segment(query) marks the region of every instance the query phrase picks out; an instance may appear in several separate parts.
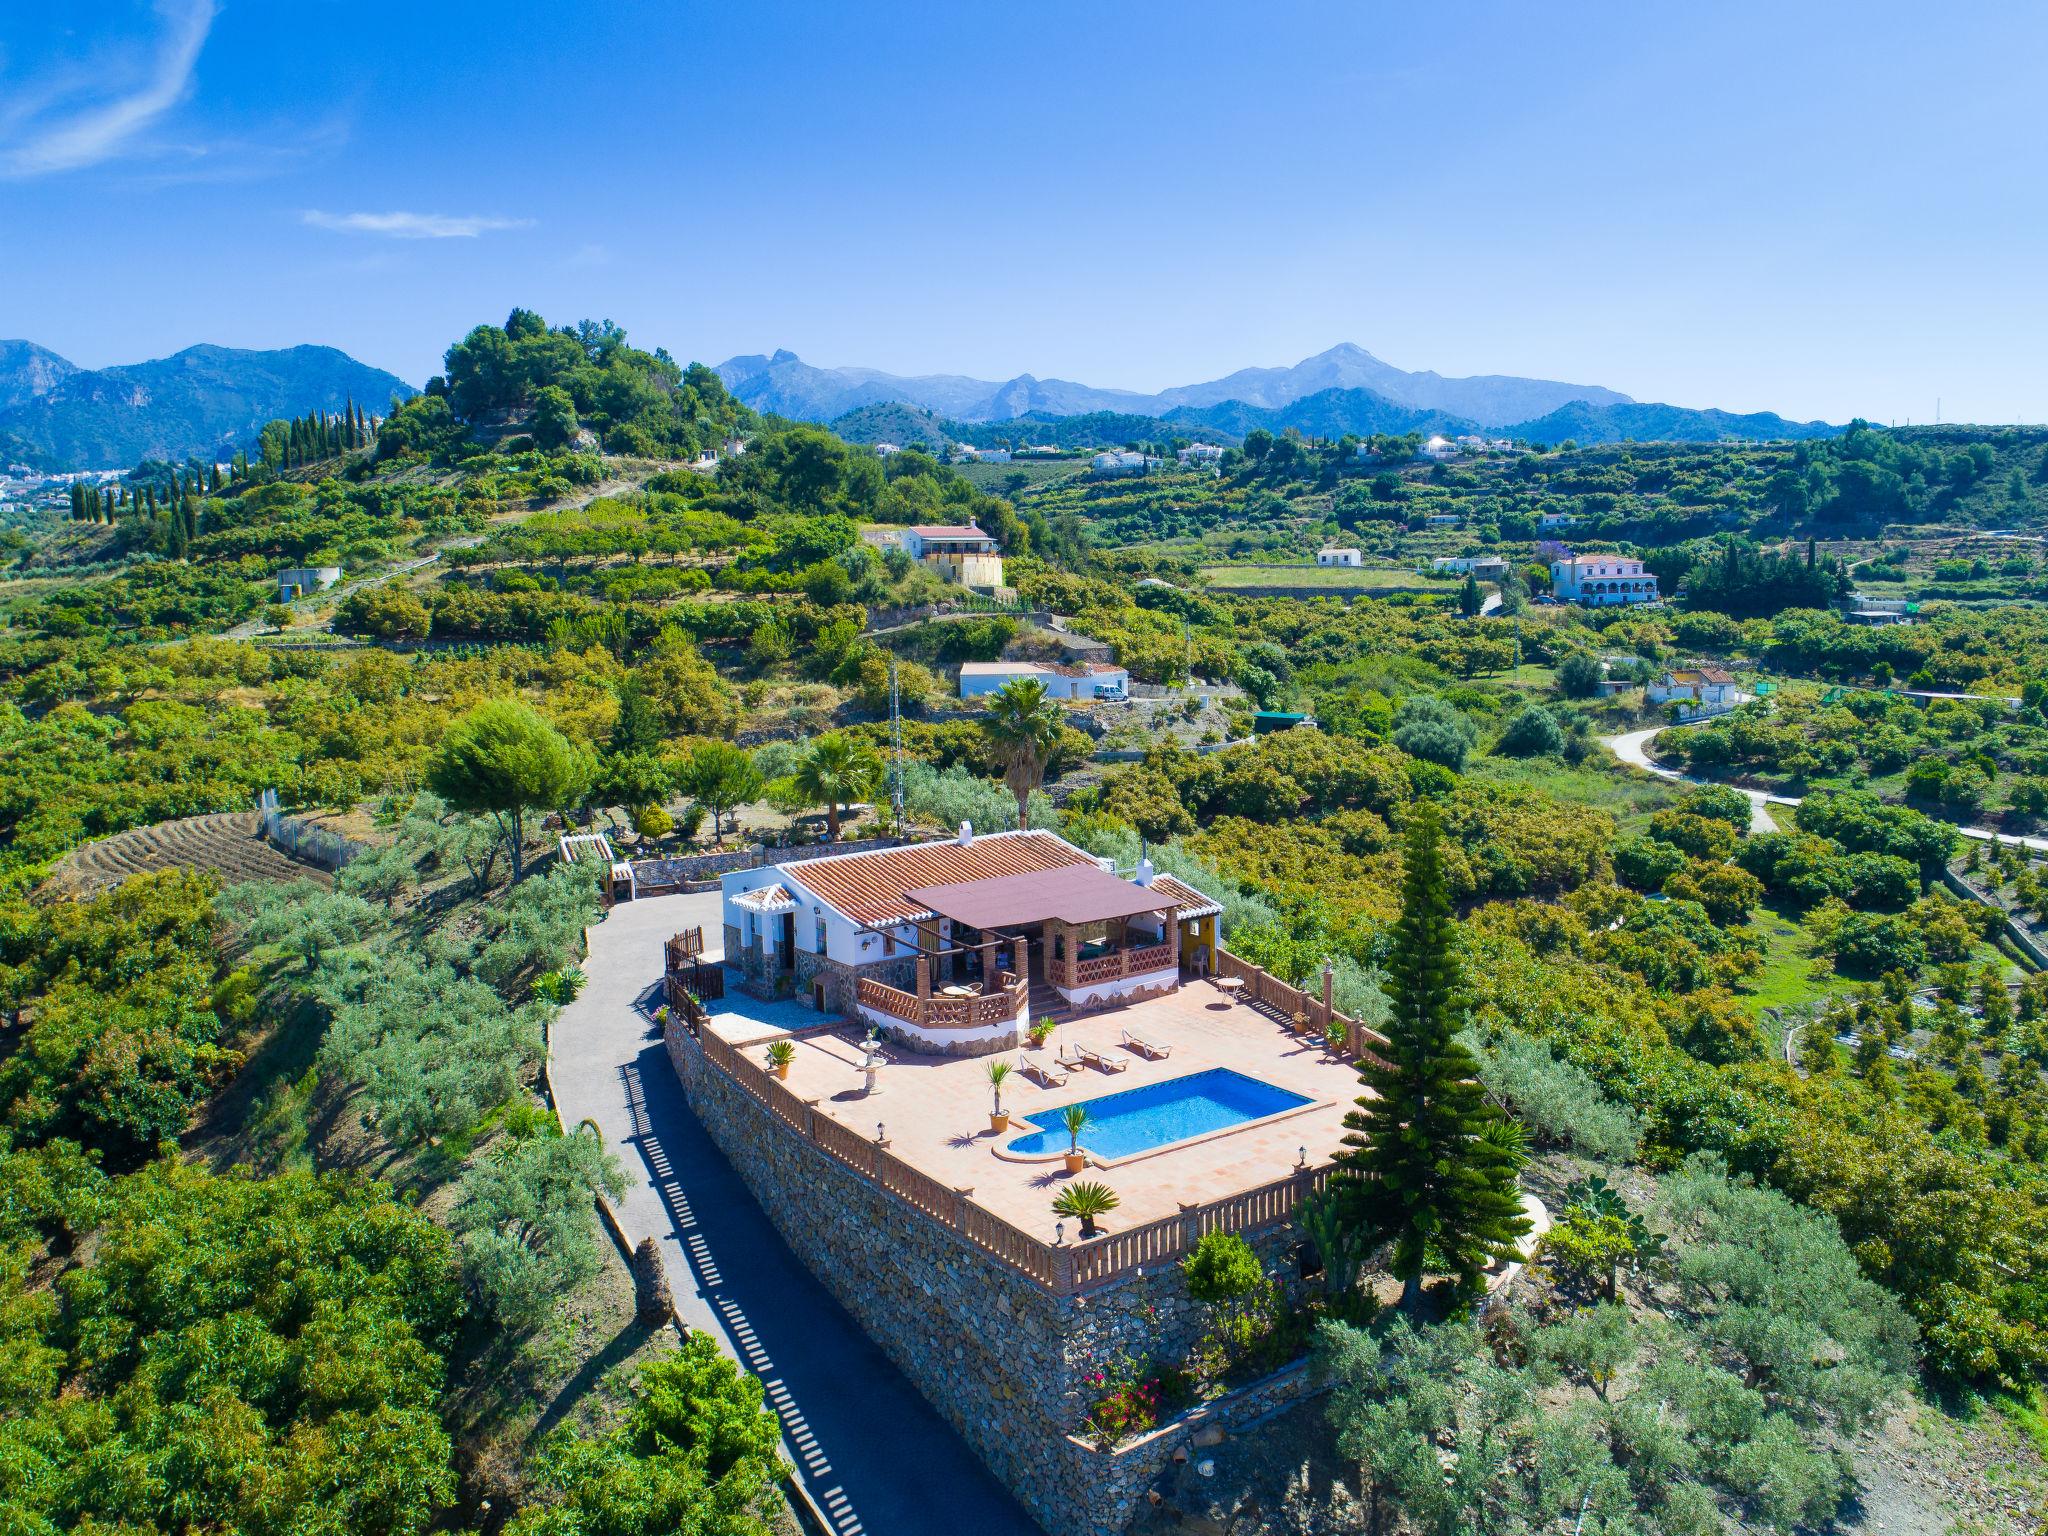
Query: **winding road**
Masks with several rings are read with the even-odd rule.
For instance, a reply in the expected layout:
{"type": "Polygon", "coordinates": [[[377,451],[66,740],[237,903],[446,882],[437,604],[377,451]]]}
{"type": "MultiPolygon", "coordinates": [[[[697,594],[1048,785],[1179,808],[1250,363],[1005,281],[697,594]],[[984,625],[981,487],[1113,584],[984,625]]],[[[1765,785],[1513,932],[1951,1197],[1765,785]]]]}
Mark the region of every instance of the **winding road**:
{"type": "MultiPolygon", "coordinates": [[[[1681,772],[1653,761],[1647,752],[1649,744],[1662,730],[1690,728],[1677,726],[1660,726],[1598,739],[1620,761],[1671,781],[1695,785],[1711,785],[1723,782],[1681,772]]],[[[1798,806],[1803,797],[1779,795],[1731,784],[1751,802],[1751,832],[1765,832],[1779,830],[1768,808],[1798,806]]],[[[2048,838],[2001,833],[1987,828],[1960,825],[1956,831],[1965,838],[2025,848],[2035,852],[2048,852],[2048,838]]],[[[1966,695],[1939,695],[1939,697],[1971,697],[1966,695]]]]}
{"type": "MultiPolygon", "coordinates": [[[[764,1383],[767,1403],[784,1425],[785,1452],[805,1490],[839,1536],[1041,1536],[1031,1518],[788,1247],[693,1112],[667,1057],[652,1011],[659,1004],[664,942],[677,931],[701,924],[708,936],[721,933],[720,897],[716,892],[645,899],[616,906],[589,934],[588,982],[551,1029],[549,1073],[563,1125],[591,1119],[626,1168],[630,1189],[615,1211],[631,1243],[652,1234],[666,1264],[677,1311],[692,1330],[704,1332],[764,1383]]],[[[732,1009],[788,1025],[816,1023],[817,1015],[795,1003],[762,1004],[734,997],[732,1009]]]]}

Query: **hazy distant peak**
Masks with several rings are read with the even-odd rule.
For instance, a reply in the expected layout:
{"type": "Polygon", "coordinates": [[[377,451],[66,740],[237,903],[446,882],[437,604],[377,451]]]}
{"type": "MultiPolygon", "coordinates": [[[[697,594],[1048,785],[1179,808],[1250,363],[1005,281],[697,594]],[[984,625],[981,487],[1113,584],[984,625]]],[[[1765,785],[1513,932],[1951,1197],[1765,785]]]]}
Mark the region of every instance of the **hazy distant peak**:
{"type": "Polygon", "coordinates": [[[1387,363],[1354,342],[1343,342],[1288,367],[1248,367],[1209,381],[1147,393],[1020,374],[1001,383],[954,375],[900,376],[864,367],[817,368],[787,350],[731,358],[717,369],[733,392],[752,407],[804,419],[828,421],[867,405],[896,402],[912,404],[960,421],[1001,421],[1028,414],[1076,415],[1102,411],[1157,417],[1176,410],[1237,402],[1259,409],[1276,409],[1327,390],[1367,389],[1410,410],[1443,412],[1494,428],[1540,416],[1580,400],[1598,406],[1632,403],[1629,397],[1604,387],[1507,376],[1448,378],[1434,372],[1408,372],[1387,363]]]}

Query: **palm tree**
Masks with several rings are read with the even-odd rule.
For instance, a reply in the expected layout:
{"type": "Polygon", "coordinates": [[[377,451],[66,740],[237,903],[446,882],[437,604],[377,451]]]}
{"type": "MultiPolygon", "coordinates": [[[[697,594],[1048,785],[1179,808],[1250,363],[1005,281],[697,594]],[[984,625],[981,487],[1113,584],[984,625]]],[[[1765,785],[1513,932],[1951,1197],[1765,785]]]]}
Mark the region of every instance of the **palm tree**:
{"type": "Polygon", "coordinates": [[[1087,1238],[1098,1235],[1097,1218],[1116,1208],[1120,1203],[1117,1194],[1107,1186],[1097,1181],[1083,1181],[1065,1187],[1051,1204],[1055,1215],[1080,1219],[1080,1237],[1087,1238]]]}
{"type": "Polygon", "coordinates": [[[1038,679],[1014,679],[989,696],[988,713],[982,721],[983,733],[995,757],[1002,763],[1004,782],[1017,799],[1019,828],[1026,825],[1029,795],[1040,785],[1065,725],[1063,713],[1038,679]]]}
{"type": "Polygon", "coordinates": [[[836,733],[818,738],[799,761],[793,775],[797,789],[811,802],[826,805],[830,839],[837,840],[840,832],[840,805],[857,802],[874,793],[882,778],[883,764],[878,752],[867,741],[836,733]]]}

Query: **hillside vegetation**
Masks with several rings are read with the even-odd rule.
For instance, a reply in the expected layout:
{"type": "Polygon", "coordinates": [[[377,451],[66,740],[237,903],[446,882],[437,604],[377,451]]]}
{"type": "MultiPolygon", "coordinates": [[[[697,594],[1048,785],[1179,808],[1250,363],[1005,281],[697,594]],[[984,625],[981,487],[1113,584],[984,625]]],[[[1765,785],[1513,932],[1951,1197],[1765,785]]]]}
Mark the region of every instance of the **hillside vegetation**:
{"type": "MultiPolygon", "coordinates": [[[[591,1207],[619,1178],[594,1137],[562,1134],[536,1092],[547,1018],[574,991],[594,887],[551,857],[548,818],[591,821],[646,852],[887,831],[892,669],[911,827],[1045,825],[1125,867],[1145,856],[1216,896],[1230,949],[1298,984],[1331,965],[1340,1008],[1379,1026],[1419,992],[1459,1051],[1429,1065],[1484,1086],[1488,1168],[1519,1169],[1557,1224],[1483,1334],[1442,1284],[1399,1317],[1370,1301],[1388,1258],[1368,1252],[1299,1315],[1219,1291],[1217,1349],[1246,1369],[1315,1348],[1338,1389],[1270,1429],[1313,1474],[1301,1497],[1388,1532],[1551,1526],[1685,1533],[1856,1527],[1883,1436],[1968,1436],[1999,1412],[2025,1424],[2048,1368],[2048,988],[2006,938],[2002,914],[1945,884],[1963,817],[2044,814],[2048,645],[2036,548],[1979,608],[1934,598],[1910,627],[1858,629],[1826,606],[1891,548],[2039,523],[2048,437],[2015,431],[1848,434],[1809,442],[1581,446],[1424,465],[1405,435],[1324,443],[1256,427],[1219,468],[1121,479],[966,477],[915,450],[882,459],[822,428],[756,415],[710,370],[520,310],[453,343],[442,374],[367,435],[295,404],[226,476],[149,466],[81,517],[39,513],[0,592],[0,1216],[0,1309],[22,1378],[0,1407],[0,1502],[20,1529],[429,1531],[504,1517],[519,1534],[768,1529],[780,1467],[759,1387],[696,1342],[626,1335],[630,1386],[591,1387],[625,1294],[591,1207]],[[82,901],[28,896],[80,844],[173,819],[243,811],[268,787],[290,808],[335,811],[370,845],[330,886],[150,871],[82,901]],[[1662,716],[1600,682],[1701,658],[1803,679],[1684,739],[1693,767],[1803,783],[1811,796],[1764,831],[1734,788],[1681,786],[1624,769],[1600,740],[1662,716]],[[1032,720],[1028,755],[956,696],[962,661],[1064,656],[1083,636],[1106,643],[1154,697],[1032,720]],[[1542,604],[1545,513],[1570,513],[1573,547],[1637,550],[1685,600],[1592,613],[1542,604]],[[1386,597],[1268,595],[1209,586],[1205,567],[1279,567],[1340,536],[1406,579],[1386,597]],[[999,541],[1016,602],[964,595],[883,537],[904,524],[974,520],[999,541]],[[1421,555],[1505,551],[1499,615],[1477,613],[1477,585],[1415,573],[1421,555]],[[341,586],[278,605],[271,576],[281,564],[344,565],[341,586]],[[1923,708],[1882,690],[1906,678],[1999,697],[1923,708]],[[1249,739],[1253,708],[1311,711],[1321,727],[1249,739]],[[1419,964],[1404,913],[1423,899],[1434,952],[1419,964]]],[[[1112,1439],[1150,1426],[1164,1363],[1136,1335],[1086,1427],[1112,1439]]],[[[1976,1467],[1961,1500],[1998,1530],[1993,1470],[1976,1467]]]]}

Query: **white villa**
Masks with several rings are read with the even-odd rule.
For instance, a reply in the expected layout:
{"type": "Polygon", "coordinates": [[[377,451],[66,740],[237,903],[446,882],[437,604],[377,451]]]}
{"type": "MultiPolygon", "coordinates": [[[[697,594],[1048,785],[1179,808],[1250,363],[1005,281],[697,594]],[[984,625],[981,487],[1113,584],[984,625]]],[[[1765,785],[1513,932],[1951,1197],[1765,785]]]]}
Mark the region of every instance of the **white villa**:
{"type": "Polygon", "coordinates": [[[1560,511],[1552,511],[1540,514],[1538,520],[1539,529],[1545,531],[1571,528],[1578,523],[1580,517],[1576,513],[1560,511]]]}
{"type": "Polygon", "coordinates": [[[1440,435],[1433,435],[1425,441],[1420,450],[1421,457],[1440,462],[1457,457],[1460,451],[1456,444],[1440,435]]]}
{"type": "Polygon", "coordinates": [[[1682,720],[1693,720],[1724,713],[1750,700],[1750,695],[1741,691],[1733,675],[1722,668],[1705,665],[1668,671],[1645,687],[1645,698],[1652,703],[1677,705],[1682,720]]]}
{"type": "Polygon", "coordinates": [[[1587,606],[1606,606],[1656,602],[1659,598],[1657,578],[1646,571],[1640,559],[1610,555],[1571,556],[1551,563],[1552,590],[1557,600],[1587,606]]]}
{"type": "Polygon", "coordinates": [[[1319,550],[1316,558],[1318,567],[1361,567],[1363,563],[1362,549],[1354,547],[1326,547],[1319,550]]]}
{"type": "Polygon", "coordinates": [[[997,588],[1004,585],[1003,563],[995,539],[973,524],[963,525],[917,525],[903,531],[900,543],[915,559],[939,572],[945,579],[970,588],[997,588]]]}
{"type": "Polygon", "coordinates": [[[1509,563],[1506,558],[1496,555],[1483,556],[1437,557],[1432,560],[1432,570],[1437,572],[1466,573],[1481,576],[1500,576],[1508,570],[1509,563]]]}
{"type": "Polygon", "coordinates": [[[1182,463],[1220,462],[1226,450],[1221,446],[1202,442],[1197,442],[1177,450],[1177,458],[1182,463]]]}
{"type": "Polygon", "coordinates": [[[1097,858],[1048,831],[1028,830],[979,835],[964,823],[953,840],[799,860],[722,875],[724,957],[744,990],[763,997],[796,997],[822,1012],[852,1015],[919,1052],[974,1056],[1012,1048],[1035,1016],[1135,1001],[1177,989],[1184,969],[1213,964],[1219,906],[1197,890],[1143,862],[1128,880],[1097,858]]]}
{"type": "Polygon", "coordinates": [[[1043,683],[1048,697],[1070,701],[1123,700],[1128,696],[1129,676],[1127,669],[1104,662],[1046,663],[1027,661],[963,662],[959,682],[960,698],[970,699],[992,694],[1013,680],[1030,679],[1043,683]]]}
{"type": "Polygon", "coordinates": [[[879,442],[874,445],[874,451],[877,456],[885,458],[896,455],[902,451],[901,446],[892,442],[879,442]]]}

